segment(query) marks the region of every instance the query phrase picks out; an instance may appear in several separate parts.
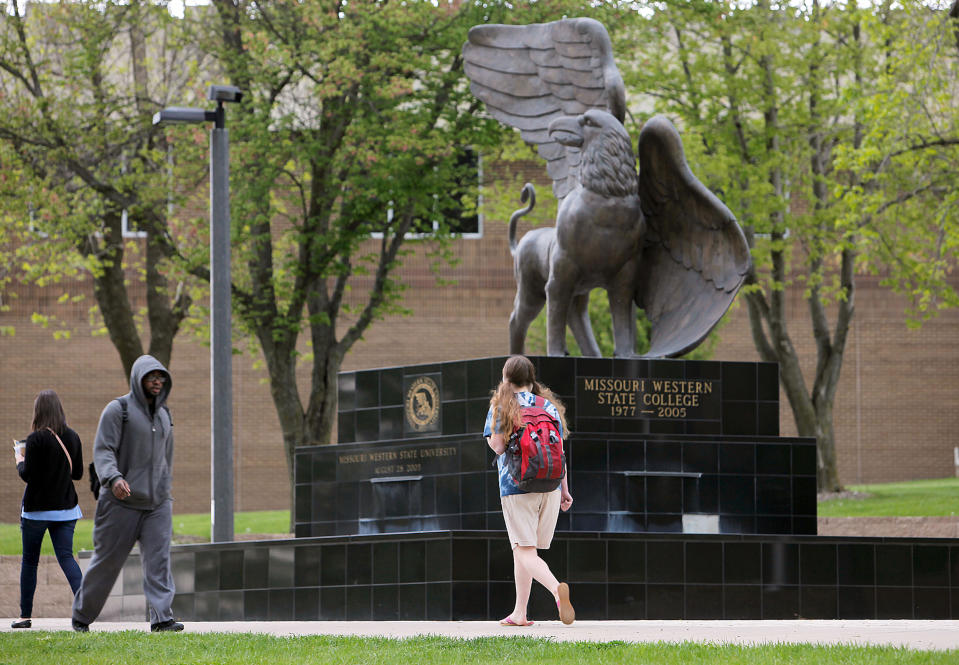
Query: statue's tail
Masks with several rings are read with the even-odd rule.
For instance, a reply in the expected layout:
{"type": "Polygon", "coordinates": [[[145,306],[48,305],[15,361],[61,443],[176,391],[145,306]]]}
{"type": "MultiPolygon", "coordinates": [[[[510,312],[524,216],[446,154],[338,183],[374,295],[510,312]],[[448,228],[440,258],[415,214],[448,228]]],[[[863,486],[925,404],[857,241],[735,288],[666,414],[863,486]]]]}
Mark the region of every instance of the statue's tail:
{"type": "Polygon", "coordinates": [[[535,205],[535,191],[534,186],[530,183],[526,183],[523,188],[521,194],[521,202],[525,203],[529,202],[526,207],[518,209],[512,213],[509,223],[509,245],[511,254],[514,254],[517,246],[516,235],[516,226],[520,218],[532,211],[535,205]]]}

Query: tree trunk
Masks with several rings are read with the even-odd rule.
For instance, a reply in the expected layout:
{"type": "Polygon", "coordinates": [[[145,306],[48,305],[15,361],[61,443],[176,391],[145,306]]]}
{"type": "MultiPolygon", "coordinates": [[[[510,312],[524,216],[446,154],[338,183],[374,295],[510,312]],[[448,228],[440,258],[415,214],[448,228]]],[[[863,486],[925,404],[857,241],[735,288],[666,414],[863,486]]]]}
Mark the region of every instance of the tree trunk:
{"type": "MultiPolygon", "coordinates": [[[[285,345],[267,343],[261,333],[260,338],[270,378],[270,391],[280,424],[283,443],[283,448],[288,470],[290,501],[290,527],[292,531],[295,506],[295,492],[294,471],[295,451],[297,446],[304,445],[306,434],[306,424],[301,404],[296,378],[296,359],[295,348],[285,345]]],[[[266,336],[272,334],[268,329],[266,336]]]]}
{"type": "Polygon", "coordinates": [[[182,283],[178,283],[171,306],[168,280],[158,271],[158,266],[164,257],[165,249],[152,238],[152,232],[146,241],[146,292],[148,316],[150,328],[149,353],[168,368],[172,357],[172,346],[180,325],[187,313],[192,302],[182,283]]]}
{"type": "Polygon", "coordinates": [[[119,353],[125,376],[129,378],[133,363],[143,352],[143,348],[135,323],[125,284],[125,276],[123,268],[123,246],[121,226],[121,216],[118,210],[106,213],[104,228],[108,230],[104,235],[102,248],[84,247],[84,254],[94,253],[94,249],[100,249],[100,270],[94,273],[94,295],[108,331],[111,341],[119,353]]]}
{"type": "Polygon", "coordinates": [[[296,380],[296,355],[291,348],[264,344],[264,351],[269,372],[271,393],[280,423],[289,479],[290,511],[290,530],[293,530],[295,515],[295,455],[297,446],[327,444],[331,442],[336,417],[337,399],[337,376],[341,367],[342,357],[336,344],[322,347],[313,346],[314,364],[309,407],[304,415],[296,380]]]}
{"type": "MultiPolygon", "coordinates": [[[[792,410],[798,434],[805,437],[814,437],[817,442],[817,483],[820,490],[834,491],[839,489],[833,425],[833,403],[840,372],[845,341],[852,314],[853,280],[852,268],[854,253],[844,251],[841,277],[847,299],[841,302],[835,330],[835,338],[831,340],[821,295],[817,286],[811,287],[808,300],[817,348],[817,369],[812,391],[808,390],[796,349],[789,335],[784,288],[771,288],[768,299],[762,289],[749,290],[746,297],[754,343],[763,360],[779,362],[780,380],[792,410]]],[[[757,61],[764,75],[761,82],[765,101],[763,116],[766,129],[766,154],[775,156],[779,150],[779,132],[777,94],[774,81],[774,65],[772,55],[763,55],[757,61]]],[[[787,224],[782,209],[771,214],[771,283],[784,286],[788,280],[788,266],[783,249],[787,224]]],[[[811,127],[809,137],[813,178],[812,202],[818,210],[827,205],[828,192],[821,181],[829,160],[818,127],[811,127]]],[[[782,167],[776,166],[770,170],[769,181],[777,200],[785,200],[782,167]]],[[[814,121],[819,115],[815,64],[810,71],[810,114],[814,121]]],[[[812,247],[813,273],[822,260],[821,247],[812,247]]],[[[752,271],[747,280],[754,285],[758,280],[752,271]]],[[[768,3],[762,2],[759,7],[768,11],[768,3]]]]}
{"type": "MultiPolygon", "coordinates": [[[[834,399],[830,398],[817,405],[816,413],[817,417],[816,428],[817,450],[817,486],[821,491],[834,492],[841,490],[837,461],[835,436],[833,422],[833,409],[834,399]]],[[[829,387],[835,387],[838,383],[838,374],[829,387]]]]}
{"type": "Polygon", "coordinates": [[[838,475],[833,422],[833,405],[842,359],[842,349],[833,349],[824,357],[821,352],[818,356],[819,363],[828,366],[831,370],[818,377],[812,395],[807,388],[796,350],[786,330],[786,321],[780,316],[775,316],[762,293],[753,292],[746,295],[751,328],[757,348],[763,360],[778,362],[780,366],[780,380],[792,411],[799,436],[816,438],[817,444],[817,485],[821,491],[837,491],[841,488],[838,475]],[[769,334],[764,330],[768,326],[769,334]]]}
{"type": "Polygon", "coordinates": [[[337,377],[342,364],[343,354],[335,338],[336,312],[331,312],[330,301],[325,288],[313,289],[307,302],[308,311],[311,322],[311,341],[314,354],[311,375],[311,394],[306,416],[309,435],[312,442],[323,444],[331,443],[336,415],[337,401],[337,377]]]}

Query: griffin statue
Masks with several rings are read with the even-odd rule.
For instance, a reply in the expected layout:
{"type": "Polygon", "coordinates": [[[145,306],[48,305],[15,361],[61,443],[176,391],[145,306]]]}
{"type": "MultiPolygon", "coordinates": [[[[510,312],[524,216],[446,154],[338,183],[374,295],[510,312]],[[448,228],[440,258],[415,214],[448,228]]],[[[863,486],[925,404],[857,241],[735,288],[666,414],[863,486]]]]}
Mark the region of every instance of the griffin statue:
{"type": "Polygon", "coordinates": [[[696,347],[722,317],[741,286],[751,262],[744,234],[729,209],[694,176],[687,164],[678,132],[663,115],[647,120],[638,138],[639,173],[629,135],[623,125],[626,109],[624,85],[613,58],[610,38],[601,22],[578,17],[544,24],[473,26],[463,47],[464,65],[474,95],[484,102],[492,117],[513,128],[544,157],[559,205],[555,227],[533,229],[516,242],[516,221],[531,210],[536,200],[532,184],[525,185],[521,199],[528,205],[512,215],[508,234],[518,289],[509,323],[510,353],[523,353],[528,326],[546,304],[548,355],[566,355],[565,331],[568,324],[584,355],[601,356],[587,315],[589,292],[601,286],[609,295],[616,358],[635,356],[635,306],[643,308],[652,326],[647,357],[675,357],[696,347]]]}

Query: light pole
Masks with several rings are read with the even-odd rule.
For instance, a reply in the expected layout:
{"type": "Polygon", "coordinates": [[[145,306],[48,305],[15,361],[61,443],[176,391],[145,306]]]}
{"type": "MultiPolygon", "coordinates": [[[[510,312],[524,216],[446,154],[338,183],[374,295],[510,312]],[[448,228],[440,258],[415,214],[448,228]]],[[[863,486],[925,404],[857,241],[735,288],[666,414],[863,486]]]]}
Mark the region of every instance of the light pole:
{"type": "Polygon", "coordinates": [[[234,540],[234,519],[233,512],[234,490],[232,428],[232,373],[230,233],[229,186],[229,139],[225,124],[224,102],[240,102],[243,93],[235,86],[211,85],[208,90],[208,99],[218,102],[215,110],[181,107],[164,108],[153,116],[153,124],[214,122],[210,142],[210,169],[211,341],[211,538],[213,542],[228,542],[234,540]]]}

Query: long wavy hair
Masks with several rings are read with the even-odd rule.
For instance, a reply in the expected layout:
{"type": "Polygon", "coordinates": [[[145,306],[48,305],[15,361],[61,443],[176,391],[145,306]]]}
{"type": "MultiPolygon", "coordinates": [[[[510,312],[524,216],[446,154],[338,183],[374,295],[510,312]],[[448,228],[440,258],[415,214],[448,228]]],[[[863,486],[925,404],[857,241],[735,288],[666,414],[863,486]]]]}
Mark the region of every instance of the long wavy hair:
{"type": "Polygon", "coordinates": [[[32,431],[38,431],[49,427],[60,436],[64,435],[66,424],[64,411],[58,395],[52,390],[43,390],[37,395],[34,405],[34,415],[32,425],[32,431]]]}
{"type": "Polygon", "coordinates": [[[533,394],[543,397],[554,405],[559,413],[564,435],[568,436],[569,432],[565,417],[565,407],[551,390],[536,380],[534,366],[529,359],[521,355],[514,355],[507,359],[503,368],[503,379],[493,393],[490,402],[493,412],[493,429],[495,433],[499,423],[510,423],[511,427],[499,427],[505,434],[522,425],[521,406],[514,397],[514,387],[532,386],[533,394]]]}

